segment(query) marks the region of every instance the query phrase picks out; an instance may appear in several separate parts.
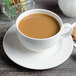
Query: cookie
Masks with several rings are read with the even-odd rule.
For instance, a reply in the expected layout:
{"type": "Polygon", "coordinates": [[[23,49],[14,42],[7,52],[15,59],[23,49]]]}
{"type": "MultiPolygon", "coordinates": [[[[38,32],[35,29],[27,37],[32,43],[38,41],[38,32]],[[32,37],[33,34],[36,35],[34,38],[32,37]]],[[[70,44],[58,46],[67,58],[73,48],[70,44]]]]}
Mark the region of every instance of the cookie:
{"type": "Polygon", "coordinates": [[[73,40],[75,40],[76,42],[76,27],[74,27],[73,30],[72,36],[73,40]]]}
{"type": "Polygon", "coordinates": [[[11,4],[14,5],[20,2],[19,0],[10,0],[11,4]]]}

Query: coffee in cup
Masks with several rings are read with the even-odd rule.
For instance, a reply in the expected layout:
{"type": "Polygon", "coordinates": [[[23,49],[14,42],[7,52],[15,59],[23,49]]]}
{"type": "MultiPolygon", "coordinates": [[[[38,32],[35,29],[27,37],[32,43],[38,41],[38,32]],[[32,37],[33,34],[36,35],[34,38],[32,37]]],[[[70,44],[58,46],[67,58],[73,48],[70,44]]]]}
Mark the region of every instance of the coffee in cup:
{"type": "Polygon", "coordinates": [[[41,39],[50,37],[58,33],[60,29],[60,25],[58,21],[54,18],[53,17],[46,14],[36,13],[37,14],[32,14],[27,16],[20,20],[19,24],[18,25],[19,30],[25,35],[26,35],[33,38],[41,39]]]}

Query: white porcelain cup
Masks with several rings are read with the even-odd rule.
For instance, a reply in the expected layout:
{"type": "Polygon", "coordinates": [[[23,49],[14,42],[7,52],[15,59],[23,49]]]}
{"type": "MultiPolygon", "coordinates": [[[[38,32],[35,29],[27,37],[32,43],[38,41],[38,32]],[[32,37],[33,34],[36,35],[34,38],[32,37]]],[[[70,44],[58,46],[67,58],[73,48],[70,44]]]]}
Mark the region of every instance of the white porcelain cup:
{"type": "MultiPolygon", "coordinates": [[[[19,40],[23,46],[27,48],[32,51],[38,52],[42,52],[47,50],[57,43],[58,40],[62,38],[63,39],[68,36],[71,35],[71,34],[73,30],[73,26],[72,28],[71,24],[68,23],[64,24],[63,23],[60,17],[56,14],[51,11],[43,9],[31,9],[33,10],[29,10],[23,13],[17,18],[16,23],[17,33],[19,40]],[[38,13],[46,14],[55,18],[59,23],[61,28],[59,32],[55,35],[54,36],[42,39],[38,39],[29,37],[25,35],[19,30],[18,25],[21,20],[25,17],[31,14],[35,14],[38,13]]],[[[46,29],[45,31],[47,31],[46,29]]],[[[32,27],[32,24],[31,25],[32,27]]]]}

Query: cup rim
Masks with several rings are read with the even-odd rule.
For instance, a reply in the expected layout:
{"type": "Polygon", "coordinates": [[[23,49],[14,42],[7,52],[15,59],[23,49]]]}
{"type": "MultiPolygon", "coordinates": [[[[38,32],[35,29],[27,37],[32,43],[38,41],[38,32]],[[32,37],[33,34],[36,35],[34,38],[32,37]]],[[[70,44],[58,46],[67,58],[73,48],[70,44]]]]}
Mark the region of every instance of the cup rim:
{"type": "MultiPolygon", "coordinates": [[[[25,37],[29,38],[29,39],[32,39],[32,40],[47,40],[47,39],[50,39],[56,37],[61,32],[62,27],[60,28],[59,32],[56,34],[50,37],[47,38],[41,38],[41,39],[38,39],[38,38],[32,38],[32,37],[30,37],[22,33],[21,31],[19,30],[18,25],[19,22],[22,21],[21,20],[18,22],[18,20],[21,15],[25,14],[26,12],[31,12],[31,11],[39,11],[40,10],[40,11],[45,11],[50,13],[50,12],[54,15],[60,20],[60,22],[54,17],[58,22],[60,24],[60,26],[63,25],[63,23],[60,17],[55,13],[51,11],[46,9],[31,9],[31,10],[28,10],[19,15],[18,18],[16,19],[16,27],[19,33],[25,37]],[[60,23],[61,23],[61,24],[60,23]]],[[[24,18],[25,16],[22,19],[24,18]]],[[[47,15],[49,15],[47,14],[47,15]]],[[[35,13],[34,13],[35,14],[35,13]]],[[[44,14],[44,13],[43,13],[44,14]]],[[[29,14],[30,15],[30,14],[29,14]]],[[[28,16],[28,15],[27,15],[28,16]]]]}

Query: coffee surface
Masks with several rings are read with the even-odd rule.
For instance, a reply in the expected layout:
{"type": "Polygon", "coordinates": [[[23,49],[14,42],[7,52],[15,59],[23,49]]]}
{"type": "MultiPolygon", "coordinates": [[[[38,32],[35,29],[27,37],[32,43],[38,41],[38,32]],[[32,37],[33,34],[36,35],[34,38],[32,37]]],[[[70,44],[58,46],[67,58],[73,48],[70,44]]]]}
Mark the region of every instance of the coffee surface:
{"type": "Polygon", "coordinates": [[[36,14],[32,14],[25,17],[19,22],[18,27],[21,32],[25,35],[33,38],[41,39],[50,37],[58,33],[60,29],[60,26],[57,20],[50,16],[45,14],[38,13],[36,14]]]}

